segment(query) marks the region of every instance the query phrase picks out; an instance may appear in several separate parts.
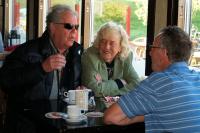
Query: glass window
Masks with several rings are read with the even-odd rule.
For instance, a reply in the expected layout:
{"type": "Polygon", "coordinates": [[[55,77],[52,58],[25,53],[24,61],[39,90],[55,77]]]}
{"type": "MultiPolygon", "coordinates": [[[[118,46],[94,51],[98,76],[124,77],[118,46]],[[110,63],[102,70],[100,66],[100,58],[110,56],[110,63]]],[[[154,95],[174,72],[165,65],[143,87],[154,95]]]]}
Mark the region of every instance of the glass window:
{"type": "Polygon", "coordinates": [[[44,14],[43,20],[44,18],[43,25],[43,32],[45,29],[46,25],[45,20],[46,22],[46,16],[48,12],[48,9],[53,6],[57,4],[65,4],[71,6],[72,8],[73,9],[77,12],[79,21],[79,31],[77,36],[76,41],[80,43],[80,36],[81,22],[80,24],[81,16],[81,0],[46,0],[44,3],[44,10],[45,8],[44,12],[43,16],[44,14]]]}
{"type": "MultiPolygon", "coordinates": [[[[90,7],[94,7],[92,13],[93,13],[92,18],[92,26],[93,24],[91,31],[92,32],[91,39],[89,39],[93,41],[95,35],[100,26],[104,23],[109,21],[113,21],[122,24],[125,29],[126,29],[127,33],[129,36],[130,45],[133,52],[133,65],[138,74],[141,78],[143,78],[145,74],[145,62],[146,54],[145,56],[146,48],[146,44],[147,24],[147,18],[148,4],[148,0],[99,0],[95,0],[93,1],[95,2],[90,5],[94,5],[90,7]]],[[[92,44],[92,42],[89,43],[92,44]]]]}
{"type": "Polygon", "coordinates": [[[27,7],[26,0],[9,0],[9,33],[8,42],[9,46],[16,45],[23,43],[26,41],[26,29],[27,13],[27,7]]]}
{"type": "Polygon", "coordinates": [[[184,29],[190,36],[193,43],[193,49],[189,64],[193,67],[197,67],[200,68],[200,0],[181,0],[179,4],[179,17],[178,15],[179,20],[178,21],[178,25],[184,29]]]}
{"type": "Polygon", "coordinates": [[[193,53],[191,57],[190,64],[191,66],[198,67],[200,68],[200,0],[192,0],[191,21],[190,35],[193,43],[193,53]]]}

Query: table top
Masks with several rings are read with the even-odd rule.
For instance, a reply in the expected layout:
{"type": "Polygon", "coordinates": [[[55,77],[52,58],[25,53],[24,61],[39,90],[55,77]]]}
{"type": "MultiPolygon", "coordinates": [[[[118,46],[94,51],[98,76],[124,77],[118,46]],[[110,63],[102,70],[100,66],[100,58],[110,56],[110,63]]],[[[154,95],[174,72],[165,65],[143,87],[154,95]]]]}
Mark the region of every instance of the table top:
{"type": "MultiPolygon", "coordinates": [[[[116,132],[123,132],[132,131],[130,132],[136,131],[141,133],[145,131],[144,127],[144,123],[138,123],[126,126],[106,125],[103,122],[103,117],[89,117],[84,121],[80,123],[72,124],[68,123],[65,119],[52,119],[45,117],[45,114],[49,112],[66,112],[67,103],[61,100],[60,101],[54,100],[49,100],[51,101],[45,100],[39,100],[41,101],[36,101],[24,106],[23,110],[17,111],[13,109],[9,112],[7,118],[9,122],[9,120],[11,121],[7,124],[10,130],[17,128],[17,130],[19,130],[18,128],[25,130],[35,131],[35,133],[46,132],[50,133],[51,132],[55,133],[60,132],[58,133],[69,132],[82,132],[80,133],[89,132],[109,132],[107,131],[116,132]]],[[[104,104],[104,103],[99,100],[95,100],[96,102],[96,106],[95,111],[101,112],[103,112],[106,108],[104,104]]],[[[88,110],[90,111],[94,111],[95,110],[88,110]]]]}

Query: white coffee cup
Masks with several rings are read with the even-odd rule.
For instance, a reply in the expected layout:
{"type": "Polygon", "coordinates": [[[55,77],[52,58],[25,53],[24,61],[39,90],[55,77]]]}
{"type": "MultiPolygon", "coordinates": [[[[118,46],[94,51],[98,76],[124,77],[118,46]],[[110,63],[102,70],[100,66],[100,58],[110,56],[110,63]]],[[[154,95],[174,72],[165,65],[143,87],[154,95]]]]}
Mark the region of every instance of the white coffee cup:
{"type": "Polygon", "coordinates": [[[84,89],[82,90],[76,90],[75,95],[75,101],[76,105],[80,107],[82,109],[80,110],[87,111],[88,111],[88,92],[89,94],[88,90],[84,89]]]}
{"type": "Polygon", "coordinates": [[[69,90],[68,92],[64,92],[63,94],[64,96],[69,98],[69,104],[75,104],[75,94],[76,90],[69,90]]]}
{"type": "Polygon", "coordinates": [[[76,119],[80,118],[81,114],[81,110],[79,106],[75,105],[68,105],[67,108],[67,112],[69,119],[76,119]]]}

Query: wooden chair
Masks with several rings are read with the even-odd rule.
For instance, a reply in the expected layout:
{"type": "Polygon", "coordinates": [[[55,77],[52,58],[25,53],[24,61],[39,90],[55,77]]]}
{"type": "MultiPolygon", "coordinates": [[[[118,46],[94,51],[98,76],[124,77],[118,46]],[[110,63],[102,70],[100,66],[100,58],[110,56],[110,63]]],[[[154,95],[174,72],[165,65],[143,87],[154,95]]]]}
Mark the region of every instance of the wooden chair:
{"type": "Polygon", "coordinates": [[[6,102],[7,97],[5,93],[0,89],[0,129],[3,129],[5,127],[5,123],[6,111],[6,104],[7,100],[6,102]]]}
{"type": "Polygon", "coordinates": [[[135,40],[129,42],[134,54],[136,60],[139,60],[147,58],[146,57],[146,38],[144,37],[138,37],[140,38],[136,38],[135,40]]]}

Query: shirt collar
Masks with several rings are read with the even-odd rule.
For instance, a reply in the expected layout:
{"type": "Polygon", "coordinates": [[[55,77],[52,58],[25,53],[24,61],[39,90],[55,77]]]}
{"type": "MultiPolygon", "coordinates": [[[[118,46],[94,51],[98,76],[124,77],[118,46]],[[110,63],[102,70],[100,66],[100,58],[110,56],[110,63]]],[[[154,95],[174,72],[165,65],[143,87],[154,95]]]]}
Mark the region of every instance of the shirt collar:
{"type": "Polygon", "coordinates": [[[188,68],[188,64],[186,62],[182,61],[183,62],[178,62],[171,64],[168,68],[168,70],[172,70],[175,69],[177,70],[177,68],[188,68]]]}
{"type": "Polygon", "coordinates": [[[54,53],[59,53],[58,49],[56,48],[52,40],[50,38],[49,40],[51,45],[53,49],[54,53]]]}

